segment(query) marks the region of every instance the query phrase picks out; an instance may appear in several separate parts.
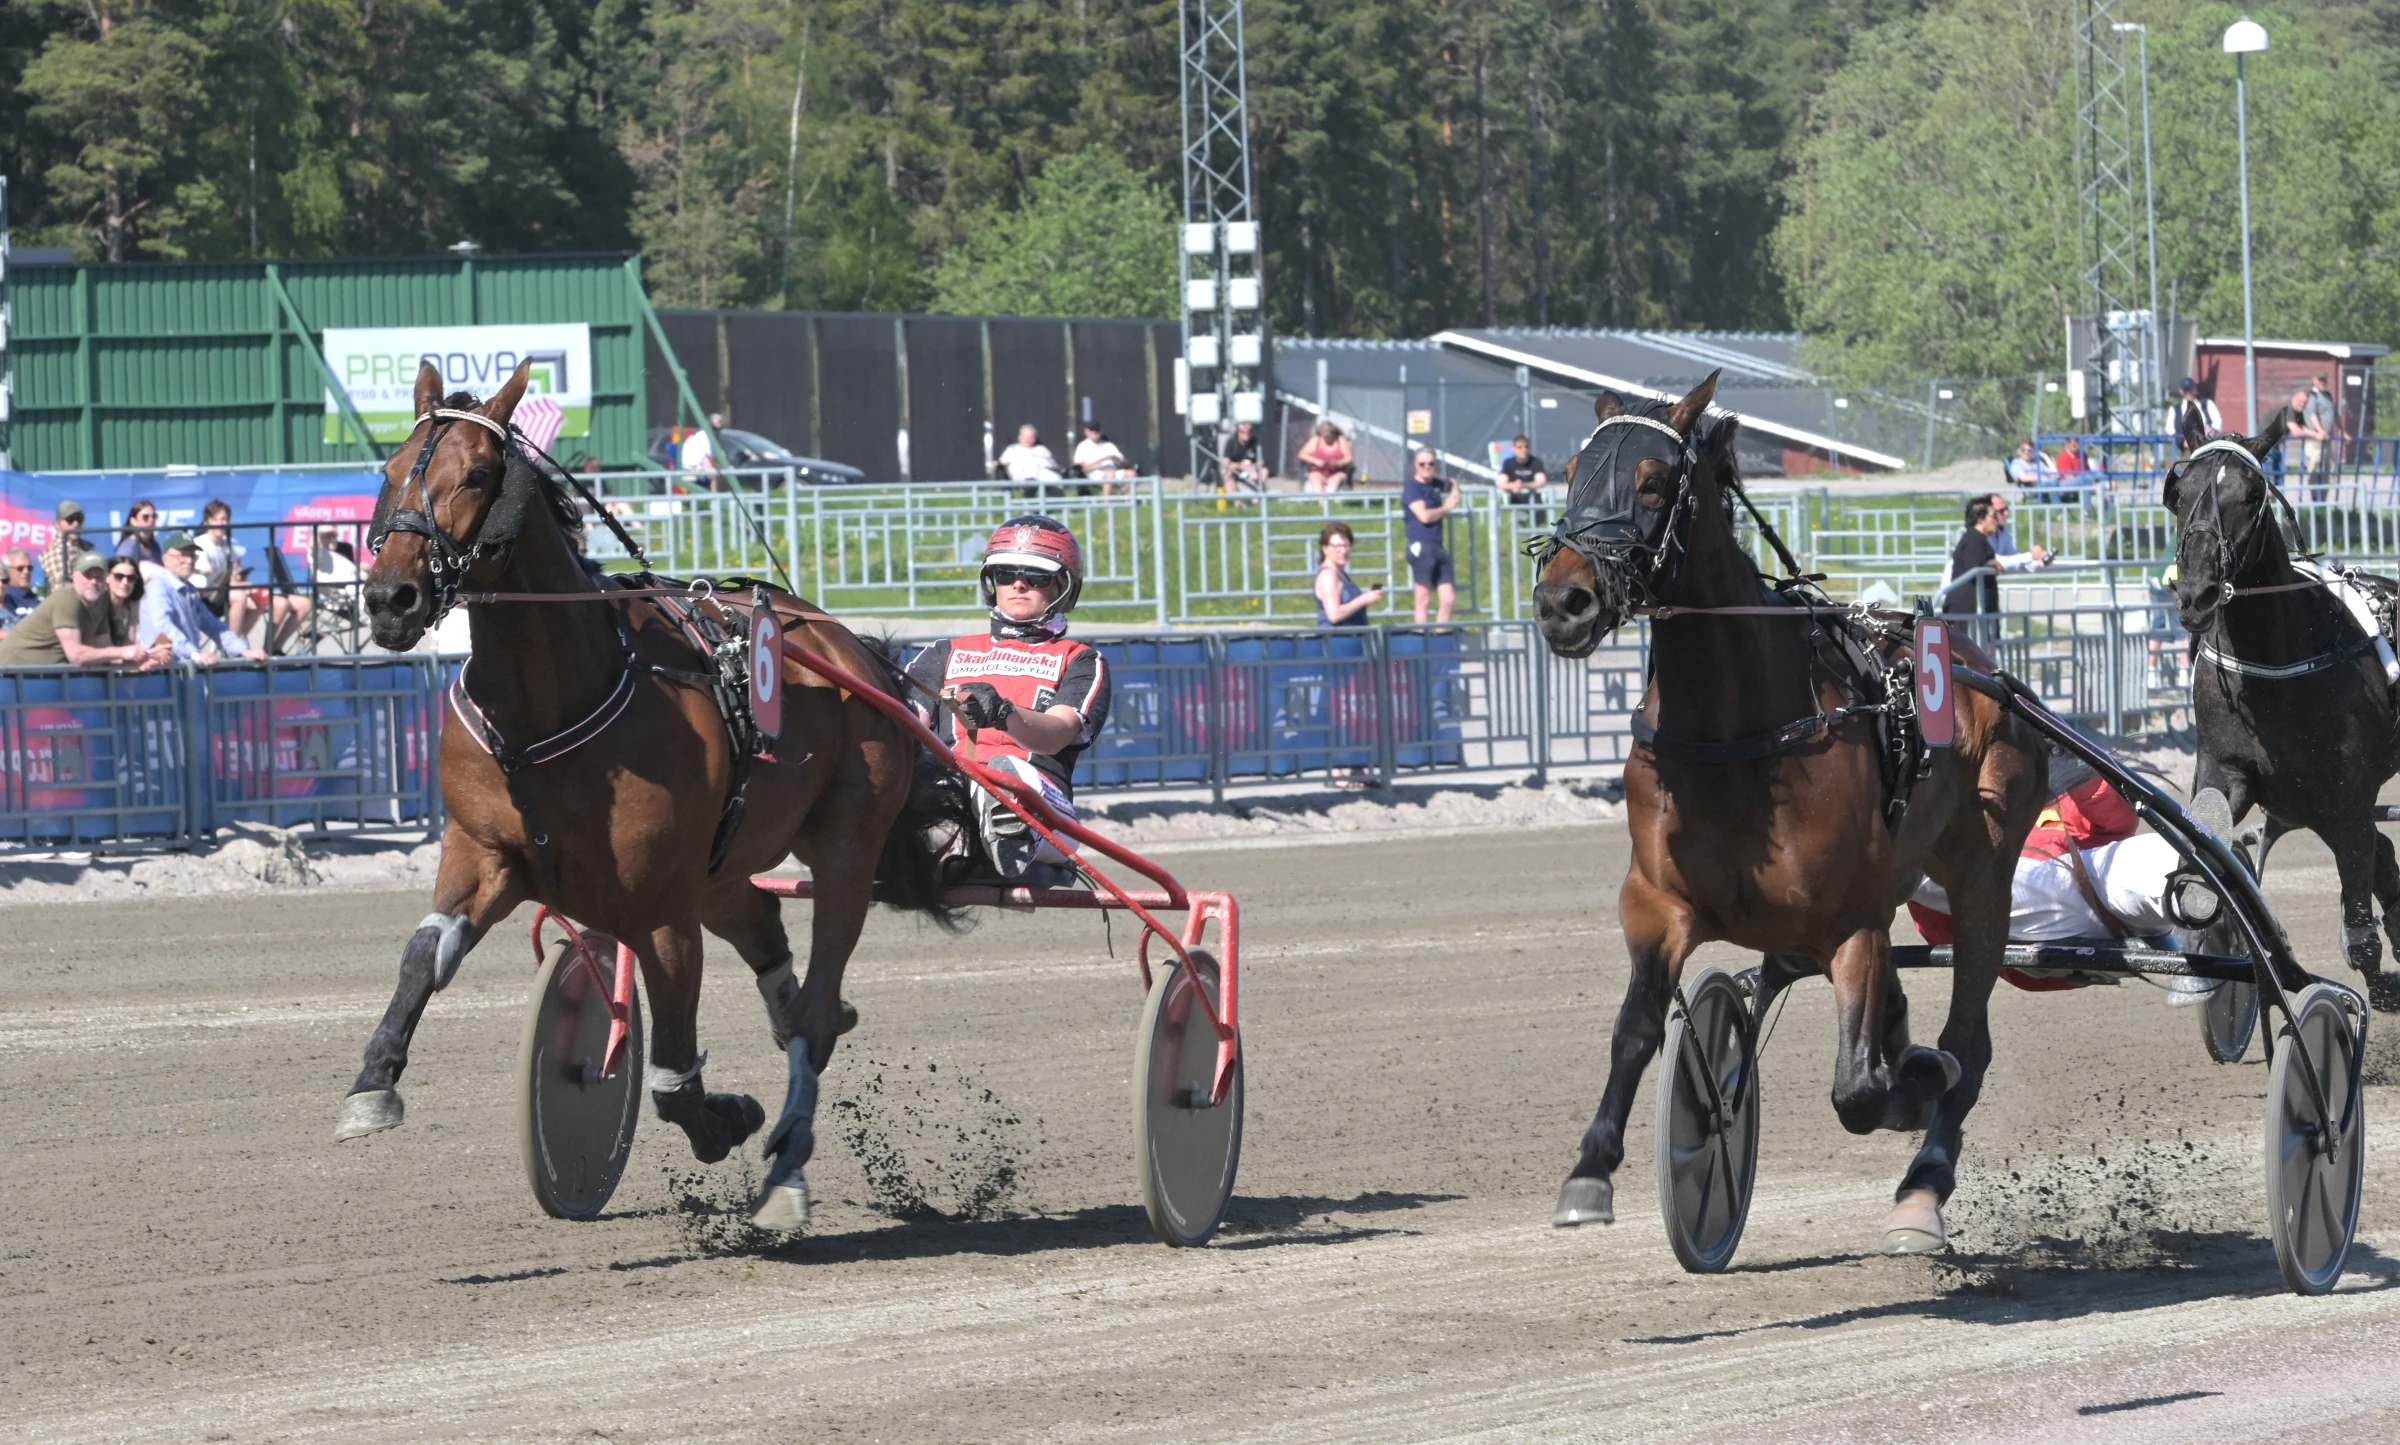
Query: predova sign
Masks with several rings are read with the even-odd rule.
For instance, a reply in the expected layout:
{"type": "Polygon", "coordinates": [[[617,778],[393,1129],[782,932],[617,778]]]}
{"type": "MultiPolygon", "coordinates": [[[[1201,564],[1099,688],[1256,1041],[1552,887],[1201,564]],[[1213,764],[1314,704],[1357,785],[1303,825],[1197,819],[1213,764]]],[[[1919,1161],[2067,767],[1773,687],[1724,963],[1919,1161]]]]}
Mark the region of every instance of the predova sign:
{"type": "MultiPolygon", "coordinates": [[[[589,325],[574,323],[439,327],[327,329],[323,334],[324,358],[377,443],[394,444],[404,440],[414,421],[414,388],[420,361],[430,361],[444,378],[445,389],[489,396],[525,361],[533,362],[527,394],[546,394],[561,407],[565,419],[559,436],[589,435],[592,380],[589,325]]],[[[337,398],[327,391],[324,438],[331,444],[343,441],[347,432],[337,398]]]]}

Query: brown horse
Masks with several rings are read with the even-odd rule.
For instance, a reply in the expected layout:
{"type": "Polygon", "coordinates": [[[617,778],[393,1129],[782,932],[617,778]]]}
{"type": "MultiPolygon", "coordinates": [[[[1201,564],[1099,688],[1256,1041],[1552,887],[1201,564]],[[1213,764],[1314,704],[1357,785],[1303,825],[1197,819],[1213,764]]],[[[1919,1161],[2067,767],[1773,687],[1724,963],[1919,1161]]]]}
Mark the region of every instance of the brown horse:
{"type": "MultiPolygon", "coordinates": [[[[765,1121],[756,1100],[704,1092],[696,1027],[704,927],[732,944],[757,976],[778,1047],[788,1044],[793,1086],[760,1221],[792,1228],[806,1219],[805,1164],[815,1083],[847,1021],[840,984],[879,881],[892,902],[944,919],[929,831],[942,821],[921,795],[912,799],[918,749],[897,723],[785,662],[781,760],[750,763],[741,807],[730,810],[738,756],[711,682],[710,665],[655,599],[610,599],[572,546],[573,506],[508,431],[530,369],[524,366],[486,403],[464,394],[443,399],[439,375],[427,364],[415,385],[416,428],[385,470],[364,597],[379,645],[410,649],[464,590],[588,597],[586,602],[489,601],[471,606],[472,653],[445,721],[439,757],[447,818],[432,910],[403,951],[397,989],[343,1110],[337,1138],[389,1129],[403,1121],[397,1083],[421,1012],[477,941],[528,899],[629,944],[638,958],[652,1011],[650,1089],[657,1114],[684,1129],[702,1162],[721,1160],[765,1121]],[[796,982],[777,899],[748,880],[796,853],[815,878],[806,982],[796,982]]],[[[868,678],[891,678],[887,660],[835,621],[785,616],[786,634],[868,678]]]]}
{"type": "MultiPolygon", "coordinates": [[[[1987,1004],[2002,962],[2015,862],[2043,798],[2044,752],[2028,727],[1977,693],[1957,692],[1955,746],[1927,751],[1895,826],[1877,726],[1883,679],[1859,679],[1836,630],[1845,627],[1886,666],[1908,650],[1894,619],[1860,617],[1767,584],[1736,536],[1735,419],[1708,413],[1715,375],[1677,403],[1596,404],[1600,425],[1573,464],[1566,512],[1546,547],[1535,599],[1540,628],[1554,653],[1583,657],[1638,608],[1655,609],[1651,678],[1624,778],[1633,860],[1619,902],[1633,973],[1615,1028],[1607,1087],[1553,1218],[1561,1224],[1614,1219],[1611,1176],[1622,1160],[1624,1129],[1638,1080],[1662,1041],[1666,1012],[1687,957],[1713,939],[1768,954],[1767,987],[1820,970],[1831,978],[1839,1018],[1833,1106],[1848,1130],[1927,1130],[1885,1223],[1884,1248],[1897,1253],[1937,1247],[1946,1238],[1939,1208],[1953,1189],[1964,1118],[1975,1102],[1991,1056],[1987,1004]],[[1946,889],[1957,936],[1951,1010],[1937,1050],[1909,1043],[1905,1001],[1889,956],[1893,912],[1929,875],[1946,889]],[[1789,616],[1715,610],[1789,608],[1789,616]]],[[[1963,644],[1961,660],[1988,669],[1978,650],[1963,644]]]]}

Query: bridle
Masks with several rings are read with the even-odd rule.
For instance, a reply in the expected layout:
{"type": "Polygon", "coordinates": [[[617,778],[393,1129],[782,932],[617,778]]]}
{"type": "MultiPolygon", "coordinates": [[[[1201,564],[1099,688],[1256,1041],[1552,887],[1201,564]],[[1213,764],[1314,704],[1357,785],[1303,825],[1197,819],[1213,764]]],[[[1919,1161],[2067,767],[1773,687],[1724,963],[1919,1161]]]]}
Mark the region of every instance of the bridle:
{"type": "Polygon", "coordinates": [[[436,408],[418,420],[427,431],[409,474],[387,508],[380,505],[365,539],[370,550],[379,551],[393,532],[415,534],[427,539],[433,586],[433,606],[428,625],[439,621],[456,603],[467,571],[486,557],[504,552],[516,541],[522,526],[522,507],[515,512],[515,526],[505,528],[506,535],[493,537],[491,527],[480,528],[472,543],[461,544],[430,516],[431,501],[424,478],[436,449],[454,423],[465,422],[490,432],[500,444],[504,474],[514,428],[471,410],[436,408]],[[422,500],[419,507],[404,507],[412,488],[422,500]]]}
{"type": "Polygon", "coordinates": [[[2206,498],[2192,507],[2190,516],[2177,518],[2184,540],[2196,543],[2213,536],[2219,567],[2217,594],[2211,605],[2211,619],[2221,618],[2224,605],[2240,594],[2234,579],[2255,562],[2265,537],[2262,527],[2272,522],[2272,503],[2280,502],[2289,511],[2289,504],[2245,444],[2229,437],[2207,443],[2176,464],[2166,480],[2170,487],[2181,480],[2195,463],[2215,453],[2236,458],[2245,470],[2260,477],[2267,494],[2237,538],[2225,535],[2219,488],[2225,476],[2225,468],[2212,469],[2204,488],[2195,491],[2195,498],[2206,498]]]}
{"type": "Polygon", "coordinates": [[[1618,612],[1659,603],[1659,592],[1673,580],[1683,560],[1695,497],[1697,454],[1692,441],[1670,425],[1650,417],[1622,411],[1599,422],[1579,453],[1579,462],[1611,428],[1644,429],[1666,436],[1675,448],[1676,464],[1664,518],[1653,539],[1645,542],[1635,518],[1635,484],[1624,485],[1625,507],[1621,514],[1602,511],[1610,500],[1604,488],[1618,479],[1620,456],[1627,442],[1639,438],[1635,430],[1618,430],[1607,449],[1572,479],[1567,506],[1550,535],[1530,541],[1525,551],[1544,569],[1562,547],[1576,552],[1591,565],[1598,583],[1620,593],[1618,612]]]}

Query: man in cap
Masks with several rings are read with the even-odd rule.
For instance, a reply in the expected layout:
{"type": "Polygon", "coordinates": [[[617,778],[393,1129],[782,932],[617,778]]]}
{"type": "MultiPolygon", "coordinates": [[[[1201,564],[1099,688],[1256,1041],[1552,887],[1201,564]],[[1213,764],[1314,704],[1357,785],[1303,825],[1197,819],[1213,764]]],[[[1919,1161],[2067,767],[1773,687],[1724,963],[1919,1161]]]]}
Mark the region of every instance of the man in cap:
{"type": "Polygon", "coordinates": [[[163,562],[148,576],[151,584],[141,604],[137,637],[166,638],[177,658],[208,666],[223,657],[244,655],[247,646],[242,636],[207,607],[193,579],[201,546],[187,531],[171,534],[163,545],[163,562]]]}
{"type": "Polygon", "coordinates": [[[67,584],[54,587],[43,606],[0,637],[0,666],[67,665],[90,667],[129,665],[145,670],[164,664],[172,655],[171,647],[112,644],[104,579],[111,563],[95,549],[74,553],[67,584]]]}
{"type": "MultiPolygon", "coordinates": [[[[1066,615],[1078,600],[1082,579],[1080,549],[1071,531],[1051,517],[1027,514],[1004,523],[988,541],[980,582],[981,599],[991,610],[988,630],[933,645],[912,662],[908,671],[927,694],[938,694],[947,705],[934,725],[947,743],[964,747],[974,758],[1035,788],[1060,814],[1073,818],[1072,781],[1075,762],[1105,724],[1111,695],[1106,665],[1098,650],[1066,638],[1066,615]]],[[[974,791],[981,853],[1000,880],[1044,887],[1069,886],[1075,878],[1071,860],[979,786],[974,791]]]]}
{"type": "Polygon", "coordinates": [[[65,585],[73,569],[72,560],[80,552],[97,550],[80,532],[86,515],[79,504],[67,499],[57,505],[53,538],[43,550],[40,558],[44,585],[53,590],[67,590],[65,585]]]}

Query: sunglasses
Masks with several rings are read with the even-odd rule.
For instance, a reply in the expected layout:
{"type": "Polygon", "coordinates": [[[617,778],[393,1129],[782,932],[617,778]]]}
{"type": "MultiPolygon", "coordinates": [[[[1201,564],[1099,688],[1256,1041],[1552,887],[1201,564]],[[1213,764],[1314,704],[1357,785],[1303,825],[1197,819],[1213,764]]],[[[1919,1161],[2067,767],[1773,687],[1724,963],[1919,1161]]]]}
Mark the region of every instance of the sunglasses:
{"type": "Polygon", "coordinates": [[[108,574],[110,581],[131,583],[138,580],[139,573],[126,571],[116,571],[108,574]]]}
{"type": "Polygon", "coordinates": [[[24,572],[28,573],[32,570],[30,564],[10,564],[7,569],[10,572],[15,573],[24,572]]]}
{"type": "Polygon", "coordinates": [[[995,586],[1022,585],[1043,590],[1051,590],[1058,585],[1060,578],[1058,573],[1022,568],[1001,567],[990,569],[987,574],[995,586]]]}

